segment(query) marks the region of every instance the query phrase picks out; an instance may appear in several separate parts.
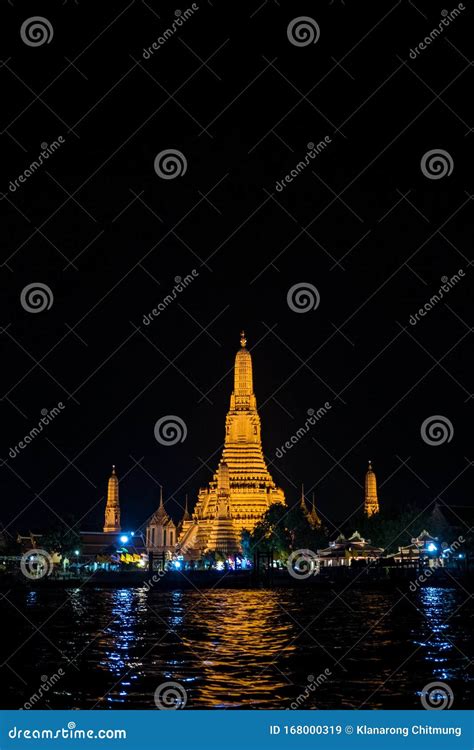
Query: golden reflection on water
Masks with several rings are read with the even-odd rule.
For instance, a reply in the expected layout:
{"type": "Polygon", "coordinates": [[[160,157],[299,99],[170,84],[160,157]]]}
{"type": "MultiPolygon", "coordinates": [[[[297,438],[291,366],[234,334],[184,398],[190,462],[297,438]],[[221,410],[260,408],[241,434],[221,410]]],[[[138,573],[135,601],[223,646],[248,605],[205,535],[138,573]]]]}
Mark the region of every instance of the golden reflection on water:
{"type": "Polygon", "coordinates": [[[248,591],[243,592],[224,591],[206,595],[202,608],[198,601],[185,616],[186,630],[192,633],[192,638],[184,634],[183,641],[195,657],[194,672],[200,674],[201,678],[195,686],[195,697],[193,702],[218,707],[251,704],[261,707],[271,698],[272,703],[289,684],[283,673],[285,660],[296,648],[291,643],[297,633],[290,618],[285,616],[278,602],[279,594],[271,591],[248,591]],[[278,668],[272,663],[278,659],[278,668]]]}
{"type": "Polygon", "coordinates": [[[149,693],[151,709],[154,689],[163,681],[174,680],[182,683],[189,692],[192,706],[198,708],[251,706],[262,707],[277,700],[287,690],[292,681],[284,675],[285,659],[296,650],[292,642],[298,631],[278,603],[279,594],[271,591],[217,591],[201,594],[177,591],[168,593],[166,602],[156,600],[140,590],[123,589],[110,592],[107,610],[110,620],[97,642],[101,655],[98,667],[112,675],[115,686],[104,698],[107,704],[127,703],[127,696],[140,686],[140,692],[149,693]]]}
{"type": "Polygon", "coordinates": [[[434,679],[452,679],[462,677],[466,666],[462,651],[452,642],[462,638],[455,618],[460,596],[454,591],[426,587],[419,592],[415,601],[390,614],[395,598],[369,592],[356,593],[351,615],[328,595],[306,599],[297,594],[272,590],[226,590],[149,592],[142,589],[122,589],[92,594],[88,603],[76,601],[75,592],[70,596],[72,613],[80,620],[88,638],[82,646],[96,677],[88,704],[113,707],[124,705],[154,709],[153,693],[164,682],[177,681],[188,693],[188,708],[286,708],[307,686],[308,673],[317,674],[326,666],[331,667],[331,678],[309,696],[305,708],[355,706],[371,695],[371,707],[381,708],[397,699],[400,705],[409,705],[415,688],[426,683],[430,669],[434,679]],[[406,657],[407,647],[414,648],[415,663],[398,673],[385,685],[390,669],[406,657]],[[348,650],[348,656],[337,669],[328,658],[340,658],[348,650]],[[316,618],[319,611],[324,611],[324,617],[316,618]]]}

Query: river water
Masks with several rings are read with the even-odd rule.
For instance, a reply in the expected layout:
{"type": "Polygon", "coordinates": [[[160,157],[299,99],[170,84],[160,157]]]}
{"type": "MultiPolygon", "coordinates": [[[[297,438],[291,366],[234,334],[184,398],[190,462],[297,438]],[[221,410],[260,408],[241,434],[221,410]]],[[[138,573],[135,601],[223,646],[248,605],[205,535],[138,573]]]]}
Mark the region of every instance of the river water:
{"type": "Polygon", "coordinates": [[[2,661],[1,708],[27,707],[70,709],[155,709],[154,692],[168,681],[180,683],[187,709],[292,708],[421,708],[420,695],[425,685],[437,680],[446,683],[454,694],[453,708],[472,708],[472,638],[474,617],[472,605],[463,589],[424,588],[407,598],[399,591],[348,590],[342,594],[311,589],[145,591],[138,588],[116,589],[44,589],[9,592],[0,603],[3,629],[0,645],[2,661]]]}

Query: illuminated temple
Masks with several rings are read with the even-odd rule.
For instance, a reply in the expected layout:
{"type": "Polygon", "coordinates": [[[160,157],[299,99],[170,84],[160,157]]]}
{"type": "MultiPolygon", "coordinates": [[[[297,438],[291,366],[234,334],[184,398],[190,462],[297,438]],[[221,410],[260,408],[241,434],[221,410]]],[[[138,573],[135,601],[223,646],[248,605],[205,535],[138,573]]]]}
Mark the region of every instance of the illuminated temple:
{"type": "Polygon", "coordinates": [[[241,533],[245,529],[251,531],[272,503],[284,502],[284,493],[275,484],[267,468],[263,454],[261,439],[261,427],[253,387],[252,358],[247,348],[245,334],[241,333],[241,349],[236,353],[234,373],[234,388],[230,400],[230,408],[226,418],[224,447],[221,460],[211,482],[207,487],[199,491],[197,504],[191,517],[183,521],[179,544],[181,552],[191,559],[196,559],[208,551],[219,551],[226,555],[233,555],[240,550],[241,533]]]}
{"type": "Polygon", "coordinates": [[[368,469],[366,474],[365,481],[364,511],[366,516],[369,517],[379,512],[379,505],[377,491],[377,483],[375,473],[373,470],[372,463],[369,461],[368,469]]]}

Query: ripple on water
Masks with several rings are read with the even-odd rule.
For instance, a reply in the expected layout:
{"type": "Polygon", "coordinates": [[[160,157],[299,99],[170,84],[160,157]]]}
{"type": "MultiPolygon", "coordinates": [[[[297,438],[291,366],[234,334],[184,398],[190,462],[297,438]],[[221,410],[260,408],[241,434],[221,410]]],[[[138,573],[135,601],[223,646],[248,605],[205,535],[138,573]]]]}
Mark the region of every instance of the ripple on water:
{"type": "MultiPolygon", "coordinates": [[[[457,707],[470,700],[471,686],[465,669],[472,646],[466,623],[473,613],[459,590],[428,588],[418,590],[410,602],[396,592],[346,591],[339,596],[310,589],[145,592],[141,589],[47,591],[41,590],[17,595],[16,606],[26,612],[31,623],[39,625],[49,618],[43,634],[35,633],[11,660],[27,683],[27,689],[12,679],[11,698],[17,708],[31,695],[31,686],[39,685],[40,674],[53,675],[61,665],[66,673],[48,694],[48,707],[59,708],[155,708],[154,691],[165,681],[181,682],[188,694],[187,708],[288,708],[296,701],[301,708],[418,708],[421,687],[434,679],[448,680],[455,688],[457,707]],[[313,685],[325,669],[326,678],[313,685]]],[[[14,619],[9,614],[9,637],[21,643],[32,631],[20,616],[14,619]]],[[[0,645],[4,659],[8,656],[5,637],[0,645]]]]}

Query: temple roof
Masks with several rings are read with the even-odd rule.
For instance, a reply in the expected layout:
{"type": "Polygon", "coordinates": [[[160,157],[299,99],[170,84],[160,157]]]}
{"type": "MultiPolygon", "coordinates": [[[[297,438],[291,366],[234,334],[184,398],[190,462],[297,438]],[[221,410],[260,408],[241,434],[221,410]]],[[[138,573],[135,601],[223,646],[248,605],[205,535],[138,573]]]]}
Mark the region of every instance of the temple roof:
{"type": "Polygon", "coordinates": [[[160,487],[160,503],[158,508],[153,514],[150,520],[150,524],[163,525],[161,526],[170,525],[174,525],[174,523],[166,511],[164,506],[163,497],[163,491],[160,487]]]}

